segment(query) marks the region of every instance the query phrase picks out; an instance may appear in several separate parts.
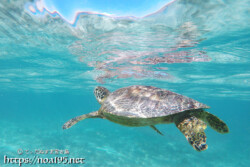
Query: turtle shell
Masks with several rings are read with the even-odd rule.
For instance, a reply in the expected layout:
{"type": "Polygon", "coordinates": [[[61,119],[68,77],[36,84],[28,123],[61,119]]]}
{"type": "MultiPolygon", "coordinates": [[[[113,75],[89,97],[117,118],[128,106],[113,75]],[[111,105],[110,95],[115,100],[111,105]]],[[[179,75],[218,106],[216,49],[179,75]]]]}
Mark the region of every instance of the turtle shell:
{"type": "Polygon", "coordinates": [[[103,103],[101,109],[102,111],[119,116],[129,117],[136,118],[144,118],[161,117],[170,115],[174,114],[188,110],[205,108],[209,108],[208,106],[197,101],[182,95],[163,89],[155,87],[149,86],[142,86],[136,85],[119,89],[111,93],[110,94],[103,103]]]}

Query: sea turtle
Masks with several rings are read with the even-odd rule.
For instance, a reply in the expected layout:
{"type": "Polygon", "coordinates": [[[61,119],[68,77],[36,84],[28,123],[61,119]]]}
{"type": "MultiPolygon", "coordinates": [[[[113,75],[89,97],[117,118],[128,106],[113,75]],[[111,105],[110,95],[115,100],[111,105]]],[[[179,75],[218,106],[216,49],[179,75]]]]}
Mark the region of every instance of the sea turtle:
{"type": "Polygon", "coordinates": [[[195,150],[200,151],[207,149],[206,138],[204,131],[206,128],[206,123],[219,133],[228,133],[229,129],[225,123],[217,117],[204,110],[205,109],[210,107],[197,101],[179,94],[163,89],[151,86],[144,86],[136,85],[119,89],[111,93],[108,89],[99,86],[95,88],[94,93],[97,100],[101,105],[101,108],[97,111],[82,115],[74,118],[70,120],[63,125],[63,129],[67,129],[82,120],[89,118],[103,118],[122,125],[135,127],[144,126],[149,126],[161,135],[163,134],[154,126],[157,124],[175,123],[176,127],[180,130],[195,150]]]}

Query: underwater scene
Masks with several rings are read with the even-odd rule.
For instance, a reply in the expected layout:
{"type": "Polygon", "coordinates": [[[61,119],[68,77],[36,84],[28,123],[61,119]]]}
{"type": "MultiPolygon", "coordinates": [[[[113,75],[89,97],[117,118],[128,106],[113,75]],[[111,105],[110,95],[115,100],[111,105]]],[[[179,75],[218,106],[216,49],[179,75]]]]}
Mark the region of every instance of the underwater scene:
{"type": "Polygon", "coordinates": [[[250,163],[250,45],[250,0],[209,0],[205,1],[191,0],[150,0],[126,1],[110,0],[100,1],[76,0],[72,1],[62,0],[0,0],[0,166],[36,166],[116,167],[248,167],[250,163]]]}

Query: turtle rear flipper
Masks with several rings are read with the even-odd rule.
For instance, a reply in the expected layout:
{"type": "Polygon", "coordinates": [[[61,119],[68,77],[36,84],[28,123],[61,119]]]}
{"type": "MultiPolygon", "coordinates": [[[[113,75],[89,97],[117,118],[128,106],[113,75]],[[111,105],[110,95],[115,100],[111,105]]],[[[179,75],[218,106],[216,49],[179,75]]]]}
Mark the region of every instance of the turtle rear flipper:
{"type": "Polygon", "coordinates": [[[96,118],[100,117],[98,113],[98,111],[94,111],[96,112],[92,112],[88,114],[84,114],[80,116],[73,118],[68,121],[63,125],[63,129],[67,129],[71,127],[80,121],[88,118],[96,118]]]}
{"type": "Polygon", "coordinates": [[[204,131],[206,128],[206,124],[202,121],[193,116],[191,117],[185,118],[185,119],[179,122],[176,122],[176,124],[177,128],[181,131],[186,138],[187,140],[192,146],[195,150],[200,151],[206,150],[208,147],[206,143],[206,135],[204,131]]]}
{"type": "Polygon", "coordinates": [[[211,128],[220,133],[228,133],[229,131],[229,129],[227,125],[220,119],[216,116],[208,112],[203,110],[201,113],[199,118],[206,122],[211,128]]]}

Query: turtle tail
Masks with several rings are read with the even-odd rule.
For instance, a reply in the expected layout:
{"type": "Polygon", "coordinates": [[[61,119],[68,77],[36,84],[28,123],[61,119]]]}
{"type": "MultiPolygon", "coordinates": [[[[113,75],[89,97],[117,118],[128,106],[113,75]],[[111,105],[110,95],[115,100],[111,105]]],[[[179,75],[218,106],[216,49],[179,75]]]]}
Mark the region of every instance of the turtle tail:
{"type": "Polygon", "coordinates": [[[186,138],[187,140],[192,146],[195,150],[200,151],[206,150],[208,147],[206,143],[206,135],[204,131],[206,128],[206,124],[202,121],[193,116],[184,119],[181,121],[176,123],[177,128],[181,131],[186,138]]]}

